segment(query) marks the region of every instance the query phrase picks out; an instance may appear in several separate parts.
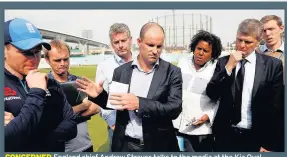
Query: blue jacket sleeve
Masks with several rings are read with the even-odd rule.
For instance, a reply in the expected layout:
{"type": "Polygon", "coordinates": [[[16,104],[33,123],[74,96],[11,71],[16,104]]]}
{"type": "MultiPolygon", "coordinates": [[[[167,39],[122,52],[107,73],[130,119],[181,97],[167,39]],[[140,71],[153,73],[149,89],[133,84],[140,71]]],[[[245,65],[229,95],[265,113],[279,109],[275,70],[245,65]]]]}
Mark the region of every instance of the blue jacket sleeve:
{"type": "Polygon", "coordinates": [[[68,102],[65,95],[61,89],[61,91],[64,105],[63,106],[63,120],[57,127],[54,131],[53,136],[53,138],[59,141],[68,141],[76,137],[77,133],[77,124],[75,120],[76,119],[76,115],[73,111],[72,107],[71,106],[68,102]]]}
{"type": "Polygon", "coordinates": [[[37,88],[31,88],[28,94],[24,105],[21,109],[20,113],[9,123],[5,126],[5,151],[12,151],[21,145],[31,133],[32,130],[36,127],[40,120],[40,118],[42,114],[45,102],[45,97],[46,93],[43,89],[37,88]]]}

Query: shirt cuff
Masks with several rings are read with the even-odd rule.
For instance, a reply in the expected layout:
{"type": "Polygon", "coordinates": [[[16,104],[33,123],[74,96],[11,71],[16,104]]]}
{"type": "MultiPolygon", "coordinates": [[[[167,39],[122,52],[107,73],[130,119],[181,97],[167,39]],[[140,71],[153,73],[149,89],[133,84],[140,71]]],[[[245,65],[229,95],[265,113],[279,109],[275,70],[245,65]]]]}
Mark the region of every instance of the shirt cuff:
{"type": "Polygon", "coordinates": [[[106,120],[107,123],[109,127],[113,127],[111,126],[115,125],[115,116],[114,118],[110,118],[106,120]]]}
{"type": "Polygon", "coordinates": [[[107,110],[100,108],[100,115],[106,122],[110,127],[114,125],[115,125],[116,117],[116,110],[107,110]]]}
{"type": "Polygon", "coordinates": [[[229,72],[226,67],[225,65],[225,67],[226,71],[229,77],[230,75],[231,77],[232,72],[229,72]]]}

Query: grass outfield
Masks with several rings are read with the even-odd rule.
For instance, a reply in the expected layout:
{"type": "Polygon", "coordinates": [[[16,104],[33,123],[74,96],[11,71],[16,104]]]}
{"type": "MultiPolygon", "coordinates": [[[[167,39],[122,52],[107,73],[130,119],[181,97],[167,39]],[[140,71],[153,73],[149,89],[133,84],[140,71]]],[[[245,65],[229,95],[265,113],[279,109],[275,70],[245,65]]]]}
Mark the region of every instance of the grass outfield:
{"type": "MultiPolygon", "coordinates": [[[[90,136],[92,140],[95,153],[96,152],[108,152],[109,148],[108,149],[109,145],[108,138],[107,127],[106,123],[98,114],[94,116],[88,122],[88,127],[90,136]]],[[[92,80],[96,79],[95,78],[96,68],[96,66],[82,66],[80,67],[71,67],[69,71],[72,74],[79,76],[85,76],[92,80]]],[[[46,73],[50,71],[50,69],[41,69],[41,72],[45,72],[46,73]]]]}

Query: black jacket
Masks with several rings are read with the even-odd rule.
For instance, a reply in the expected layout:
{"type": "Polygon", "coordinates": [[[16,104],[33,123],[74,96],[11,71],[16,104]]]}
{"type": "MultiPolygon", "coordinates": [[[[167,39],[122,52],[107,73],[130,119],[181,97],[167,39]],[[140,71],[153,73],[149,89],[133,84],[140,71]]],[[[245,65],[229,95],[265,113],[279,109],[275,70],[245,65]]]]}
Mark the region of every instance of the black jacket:
{"type": "MultiPolygon", "coordinates": [[[[143,98],[139,97],[139,108],[137,114],[142,120],[142,124],[144,144],[144,151],[151,152],[175,152],[179,151],[178,143],[176,138],[175,131],[173,127],[172,120],[177,118],[182,110],[182,81],[181,70],[177,67],[161,59],[160,58],[158,68],[156,68],[148,93],[147,98],[143,98]]],[[[127,147],[124,143],[125,130],[129,120],[130,120],[128,110],[122,111],[117,111],[116,123],[114,132],[113,136],[112,147],[112,151],[117,152],[123,151],[127,151],[127,147]]],[[[129,62],[115,69],[113,76],[113,81],[119,82],[121,83],[130,84],[133,69],[131,65],[132,62],[129,62]]],[[[94,101],[103,107],[105,107],[107,99],[107,94],[104,90],[94,101]]]]}
{"type": "Polygon", "coordinates": [[[64,142],[76,137],[77,131],[76,122],[73,120],[75,116],[71,107],[67,101],[65,95],[57,82],[51,79],[48,79],[48,92],[38,88],[31,88],[30,90],[24,81],[15,76],[5,69],[4,76],[4,103],[5,111],[12,113],[15,118],[5,127],[5,151],[8,152],[59,152],[64,151],[64,142]],[[24,88],[26,85],[27,94],[24,88]]]}

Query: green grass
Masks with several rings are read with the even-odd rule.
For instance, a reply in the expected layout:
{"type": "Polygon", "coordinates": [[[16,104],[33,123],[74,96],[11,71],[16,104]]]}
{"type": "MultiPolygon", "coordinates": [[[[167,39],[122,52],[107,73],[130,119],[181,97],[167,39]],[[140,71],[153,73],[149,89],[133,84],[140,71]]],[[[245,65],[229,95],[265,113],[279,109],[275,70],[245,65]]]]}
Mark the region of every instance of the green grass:
{"type": "MultiPolygon", "coordinates": [[[[98,115],[93,116],[88,122],[88,127],[90,136],[92,140],[95,153],[96,152],[108,152],[109,148],[108,135],[107,130],[107,126],[105,121],[97,114],[98,115]]],[[[96,66],[82,66],[78,67],[71,67],[69,71],[72,74],[79,76],[85,76],[94,81],[95,77],[96,70],[96,66]]],[[[50,69],[41,69],[41,72],[49,73],[50,69]]]]}

